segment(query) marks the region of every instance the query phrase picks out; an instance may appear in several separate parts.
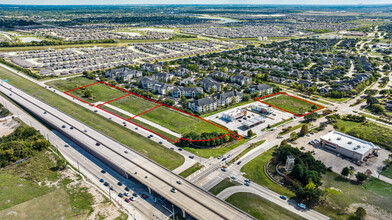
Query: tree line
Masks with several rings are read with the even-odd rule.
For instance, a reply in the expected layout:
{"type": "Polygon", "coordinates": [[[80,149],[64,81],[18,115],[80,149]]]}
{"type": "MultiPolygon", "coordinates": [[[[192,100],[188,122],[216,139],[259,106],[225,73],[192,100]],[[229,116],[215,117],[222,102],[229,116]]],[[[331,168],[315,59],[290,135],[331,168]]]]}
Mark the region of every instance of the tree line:
{"type": "Polygon", "coordinates": [[[194,132],[190,132],[188,133],[183,135],[183,139],[182,139],[178,142],[180,146],[184,146],[189,147],[187,146],[196,147],[194,146],[203,147],[207,147],[205,148],[219,146],[226,143],[231,142],[234,138],[229,135],[227,135],[223,136],[224,134],[225,133],[211,132],[206,132],[199,134],[194,132]],[[199,142],[192,141],[188,141],[191,140],[208,140],[206,141],[197,141],[199,142]],[[222,136],[224,137],[219,138],[217,138],[221,136],[222,136]],[[185,139],[189,139],[190,140],[185,140],[185,139]]]}
{"type": "Polygon", "coordinates": [[[37,130],[24,124],[22,124],[11,134],[7,136],[0,138],[0,168],[4,167],[23,158],[31,156],[36,152],[38,152],[48,148],[50,144],[37,130]]]}

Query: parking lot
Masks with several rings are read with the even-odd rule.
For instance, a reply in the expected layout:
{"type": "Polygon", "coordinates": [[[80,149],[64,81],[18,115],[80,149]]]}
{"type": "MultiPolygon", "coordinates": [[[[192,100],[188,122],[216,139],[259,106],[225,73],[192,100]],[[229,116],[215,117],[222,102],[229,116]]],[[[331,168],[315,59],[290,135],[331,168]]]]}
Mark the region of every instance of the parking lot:
{"type": "Polygon", "coordinates": [[[258,135],[264,133],[261,131],[269,125],[271,126],[289,118],[294,117],[289,113],[279,111],[275,109],[273,113],[269,115],[266,115],[247,110],[250,105],[258,104],[258,102],[254,102],[224,111],[210,116],[205,118],[206,120],[210,120],[218,124],[222,125],[231,130],[237,130],[240,135],[246,136],[249,129],[246,128],[243,124],[245,122],[261,116],[263,117],[263,122],[251,128],[250,129],[258,135]],[[241,117],[236,119],[232,121],[228,121],[223,118],[223,115],[236,110],[237,109],[247,109],[246,117],[241,117]]]}
{"type": "Polygon", "coordinates": [[[383,167],[384,165],[383,161],[388,158],[388,153],[385,149],[381,149],[378,157],[375,157],[362,164],[362,166],[356,165],[351,159],[340,155],[339,157],[337,153],[325,149],[321,149],[321,144],[317,143],[312,145],[308,143],[316,139],[319,141],[321,136],[327,133],[332,130],[333,130],[332,126],[328,126],[325,130],[314,134],[310,134],[304,137],[299,138],[293,143],[291,143],[293,147],[296,147],[302,151],[306,152],[307,151],[311,151],[315,159],[322,161],[327,167],[331,167],[334,172],[340,173],[344,167],[348,167],[353,166],[355,172],[364,172],[368,169],[370,169],[375,177],[377,177],[377,173],[379,169],[383,167]]]}

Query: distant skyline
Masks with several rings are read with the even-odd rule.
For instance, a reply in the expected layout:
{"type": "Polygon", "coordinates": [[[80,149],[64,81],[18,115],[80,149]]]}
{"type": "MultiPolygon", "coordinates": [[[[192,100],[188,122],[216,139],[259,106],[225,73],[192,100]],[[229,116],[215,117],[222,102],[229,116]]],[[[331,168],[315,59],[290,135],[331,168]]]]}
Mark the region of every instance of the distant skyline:
{"type": "Polygon", "coordinates": [[[392,4],[392,0],[278,0],[234,0],[213,0],[215,1],[207,0],[141,0],[131,0],[133,1],[125,0],[69,0],[0,0],[0,4],[7,4],[30,5],[124,5],[147,4],[212,4],[261,4],[284,5],[357,5],[361,4],[365,5],[392,4]]]}

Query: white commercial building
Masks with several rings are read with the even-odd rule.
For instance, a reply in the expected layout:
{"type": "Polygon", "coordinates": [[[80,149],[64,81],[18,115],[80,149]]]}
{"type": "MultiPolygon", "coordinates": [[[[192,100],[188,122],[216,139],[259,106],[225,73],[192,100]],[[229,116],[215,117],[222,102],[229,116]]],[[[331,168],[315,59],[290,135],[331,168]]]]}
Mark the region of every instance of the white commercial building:
{"type": "Polygon", "coordinates": [[[241,108],[242,109],[238,109],[238,108],[234,110],[227,113],[223,113],[222,118],[225,120],[230,121],[234,121],[235,119],[245,117],[247,112],[246,110],[241,108]]]}
{"type": "Polygon", "coordinates": [[[368,156],[373,153],[377,152],[381,148],[373,144],[373,143],[362,140],[358,138],[352,137],[352,136],[335,131],[332,131],[320,137],[322,146],[323,148],[331,150],[342,155],[353,159],[359,161],[361,161],[368,156]]]}

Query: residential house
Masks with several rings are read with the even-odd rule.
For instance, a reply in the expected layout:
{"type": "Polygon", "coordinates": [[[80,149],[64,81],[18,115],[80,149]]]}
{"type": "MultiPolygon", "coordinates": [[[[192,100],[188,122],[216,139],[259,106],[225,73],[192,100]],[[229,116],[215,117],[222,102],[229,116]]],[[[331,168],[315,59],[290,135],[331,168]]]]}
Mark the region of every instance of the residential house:
{"type": "Polygon", "coordinates": [[[208,97],[207,97],[205,98],[204,98],[196,100],[189,102],[188,106],[193,112],[202,113],[209,111],[212,111],[217,109],[217,102],[212,99],[208,97]]]}
{"type": "Polygon", "coordinates": [[[199,84],[203,87],[206,92],[211,92],[213,89],[216,93],[217,92],[221,91],[221,85],[219,83],[214,80],[210,78],[205,78],[201,80],[200,80],[199,84]]]}
{"type": "Polygon", "coordinates": [[[234,82],[242,86],[247,84],[251,82],[252,81],[251,78],[241,75],[235,75],[231,77],[230,80],[232,82],[234,82]]]}
{"type": "Polygon", "coordinates": [[[174,87],[171,85],[160,82],[155,80],[150,77],[146,76],[143,76],[139,81],[139,82],[144,89],[149,89],[157,93],[162,95],[166,95],[171,89],[172,91],[174,87]]]}
{"type": "Polygon", "coordinates": [[[121,67],[123,68],[111,69],[110,69],[105,72],[105,76],[115,80],[117,80],[121,78],[123,78],[125,82],[130,82],[131,79],[139,77],[142,77],[142,71],[137,70],[133,70],[126,67],[121,67]]]}
{"type": "Polygon", "coordinates": [[[144,63],[140,65],[141,69],[145,71],[152,72],[152,73],[161,72],[162,70],[162,66],[157,64],[145,63],[144,63]]]}
{"type": "Polygon", "coordinates": [[[216,80],[221,81],[228,81],[230,78],[231,77],[227,74],[223,72],[219,71],[211,73],[210,72],[209,76],[216,80]]]}
{"type": "Polygon", "coordinates": [[[306,88],[308,88],[312,86],[312,83],[309,81],[303,80],[299,80],[298,83],[302,85],[306,88]]]}
{"type": "Polygon", "coordinates": [[[177,68],[170,73],[172,74],[179,77],[183,77],[188,75],[189,73],[190,75],[190,70],[187,69],[183,67],[178,67],[180,68],[177,68]]]}
{"type": "Polygon", "coordinates": [[[218,105],[223,106],[228,105],[233,102],[236,103],[242,101],[243,95],[242,93],[235,90],[231,90],[223,93],[219,93],[212,95],[212,97],[216,102],[217,100],[218,105]]]}
{"type": "Polygon", "coordinates": [[[159,81],[166,82],[167,82],[173,79],[174,77],[174,75],[162,72],[158,73],[157,73],[153,75],[153,79],[155,79],[159,81]]]}
{"type": "Polygon", "coordinates": [[[179,87],[174,87],[174,89],[172,91],[172,96],[176,98],[178,98],[182,96],[184,96],[187,98],[194,98],[195,96],[203,93],[203,89],[200,87],[189,87],[177,86],[179,87]]]}
{"type": "Polygon", "coordinates": [[[249,87],[249,90],[251,94],[256,93],[259,95],[257,96],[262,96],[270,94],[274,93],[273,92],[273,88],[271,86],[264,84],[260,84],[258,85],[253,85],[249,87]]]}

